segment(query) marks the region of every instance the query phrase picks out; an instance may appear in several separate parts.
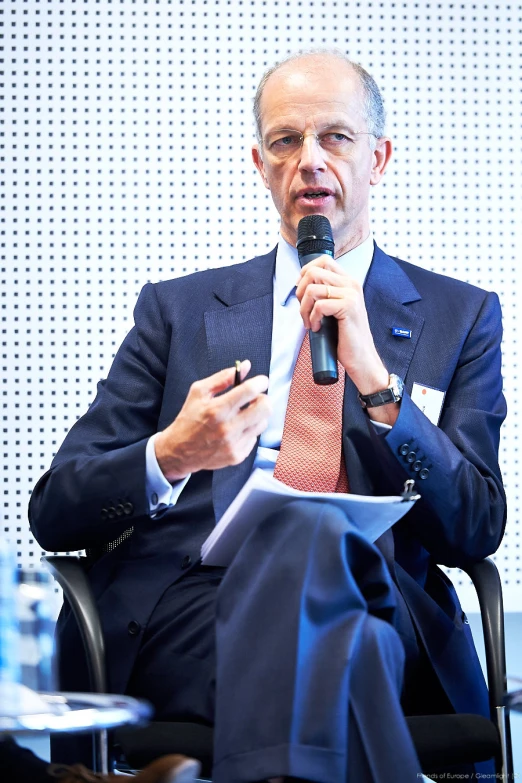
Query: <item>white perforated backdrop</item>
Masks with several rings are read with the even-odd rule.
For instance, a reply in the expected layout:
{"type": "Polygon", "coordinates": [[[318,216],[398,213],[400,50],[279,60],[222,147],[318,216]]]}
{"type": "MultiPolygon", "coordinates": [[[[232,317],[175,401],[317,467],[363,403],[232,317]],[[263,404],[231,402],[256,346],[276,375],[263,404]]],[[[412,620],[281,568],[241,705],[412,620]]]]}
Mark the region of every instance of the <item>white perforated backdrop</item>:
{"type": "MultiPolygon", "coordinates": [[[[42,552],[28,530],[26,509],[32,487],[48,465],[68,429],[87,407],[131,321],[133,306],[142,284],[207,267],[239,262],[275,244],[277,217],[250,161],[252,96],[262,71],[286,53],[302,47],[338,45],[372,72],[382,89],[389,115],[388,133],[395,139],[395,160],[382,185],[374,191],[373,224],[376,237],[389,253],[499,292],[505,321],[504,361],[505,391],[511,411],[503,436],[501,458],[510,504],[507,534],[496,560],[502,571],[507,608],[521,609],[519,467],[517,405],[520,270],[521,172],[520,156],[522,7],[520,3],[448,2],[334,2],[242,0],[112,1],[87,0],[4,0],[0,8],[3,23],[1,243],[3,534],[16,545],[20,564],[36,564],[42,552]]],[[[476,607],[466,579],[459,591],[468,609],[476,607]]]]}

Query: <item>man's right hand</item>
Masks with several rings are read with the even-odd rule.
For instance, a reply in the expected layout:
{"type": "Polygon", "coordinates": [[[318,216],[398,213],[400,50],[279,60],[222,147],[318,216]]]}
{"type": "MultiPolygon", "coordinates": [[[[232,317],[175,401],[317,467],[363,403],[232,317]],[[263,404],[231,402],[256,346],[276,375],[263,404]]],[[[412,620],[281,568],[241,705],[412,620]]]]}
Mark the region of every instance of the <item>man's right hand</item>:
{"type": "MultiPolygon", "coordinates": [[[[258,436],[266,429],[271,412],[271,405],[266,393],[269,379],[263,375],[255,376],[232,388],[236,368],[228,368],[202,380],[193,383],[180,413],[172,423],[156,437],[154,444],[158,464],[168,481],[173,482],[199,470],[213,470],[241,463],[255,446],[258,436]]],[[[250,362],[246,360],[241,363],[241,379],[245,378],[250,369],[250,362]]]]}

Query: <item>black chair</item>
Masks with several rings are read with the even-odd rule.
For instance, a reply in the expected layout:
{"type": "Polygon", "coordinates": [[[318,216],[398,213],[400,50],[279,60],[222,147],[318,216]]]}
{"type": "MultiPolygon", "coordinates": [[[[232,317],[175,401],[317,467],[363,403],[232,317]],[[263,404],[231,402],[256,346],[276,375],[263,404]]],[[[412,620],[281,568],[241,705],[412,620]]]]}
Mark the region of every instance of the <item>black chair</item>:
{"type": "MultiPolygon", "coordinates": [[[[478,594],[484,636],[490,711],[490,719],[475,715],[452,714],[407,717],[407,721],[423,771],[427,776],[449,766],[494,759],[498,780],[512,780],[513,769],[508,715],[505,711],[506,673],[502,591],[498,570],[492,560],[486,559],[464,568],[470,577],[478,594]]],[[[211,727],[195,723],[179,722],[152,722],[145,728],[116,730],[111,754],[114,758],[114,748],[119,748],[130,769],[139,769],[157,757],[169,753],[183,753],[201,760],[203,780],[211,780],[213,732],[211,727]]],[[[46,556],[43,560],[64,591],[64,598],[70,605],[80,629],[86,655],[92,693],[103,693],[107,691],[104,638],[90,586],[86,567],[92,560],[73,556],[46,556]]],[[[109,753],[107,732],[98,732],[94,737],[94,770],[106,771],[109,753]]]]}

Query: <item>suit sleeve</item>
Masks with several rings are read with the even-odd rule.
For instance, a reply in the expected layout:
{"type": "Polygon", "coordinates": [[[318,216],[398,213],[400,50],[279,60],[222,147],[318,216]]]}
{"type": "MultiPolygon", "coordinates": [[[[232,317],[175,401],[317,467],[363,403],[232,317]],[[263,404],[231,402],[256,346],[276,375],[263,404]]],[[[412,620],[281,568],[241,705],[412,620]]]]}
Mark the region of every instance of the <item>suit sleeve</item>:
{"type": "Polygon", "coordinates": [[[506,517],[506,505],[498,459],[500,428],[506,414],[506,404],[502,393],[501,352],[500,348],[502,333],[500,305],[496,294],[487,294],[476,319],[466,338],[445,398],[439,425],[435,427],[405,393],[397,422],[384,438],[373,437],[376,447],[391,470],[398,472],[402,480],[414,478],[422,499],[406,517],[404,523],[438,563],[453,567],[486,557],[498,548],[503,534],[506,517]]]}
{"type": "Polygon", "coordinates": [[[154,287],[148,283],[142,290],[134,311],[135,324],[125,339],[116,356],[107,379],[98,384],[96,398],[85,415],[81,417],[71,429],[48,471],[40,480],[34,489],[29,508],[30,527],[42,548],[52,551],[69,551],[102,544],[114,539],[148,513],[145,483],[145,451],[148,438],[156,432],[163,395],[170,336],[162,318],[154,287]]]}

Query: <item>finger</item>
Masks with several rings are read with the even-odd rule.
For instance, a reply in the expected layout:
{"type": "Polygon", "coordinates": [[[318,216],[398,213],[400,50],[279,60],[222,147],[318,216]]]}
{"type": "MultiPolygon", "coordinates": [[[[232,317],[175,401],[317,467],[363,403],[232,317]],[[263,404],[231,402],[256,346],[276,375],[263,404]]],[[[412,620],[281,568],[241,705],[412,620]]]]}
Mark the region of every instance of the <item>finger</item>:
{"type": "Polygon", "coordinates": [[[334,272],[343,272],[343,267],[330,256],[325,254],[318,257],[309,262],[301,268],[301,278],[314,267],[328,269],[334,272]]]}
{"type": "Polygon", "coordinates": [[[240,408],[240,425],[245,431],[253,427],[257,427],[261,421],[268,420],[272,412],[272,406],[271,402],[266,394],[260,394],[246,407],[240,408]]]}
{"type": "Polygon", "coordinates": [[[228,388],[233,384],[235,375],[235,367],[228,367],[210,376],[197,381],[193,385],[194,389],[207,396],[213,396],[223,391],[228,388]]]}
{"type": "Polygon", "coordinates": [[[328,314],[332,314],[338,311],[340,303],[342,302],[342,309],[345,310],[348,302],[347,292],[345,288],[334,287],[322,284],[317,284],[309,285],[304,293],[301,303],[300,312],[305,328],[311,328],[311,320],[312,314],[318,303],[321,303],[321,307],[326,307],[328,314]]]}
{"type": "MultiPolygon", "coordinates": [[[[224,391],[233,385],[235,378],[235,367],[230,367],[222,370],[208,377],[195,382],[192,386],[204,396],[214,396],[219,393],[224,391]]],[[[242,381],[251,369],[251,364],[249,360],[243,360],[241,363],[241,368],[240,372],[242,381]]]]}
{"type": "Polygon", "coordinates": [[[348,274],[342,269],[340,271],[327,269],[320,267],[311,267],[300,281],[300,284],[305,283],[309,285],[316,283],[327,283],[332,286],[342,286],[346,285],[348,281],[352,281],[348,274]]]}
{"type": "Polygon", "coordinates": [[[230,412],[235,412],[244,406],[250,404],[260,395],[267,391],[269,380],[267,376],[263,375],[259,375],[248,379],[237,387],[231,389],[219,398],[229,408],[230,412]]]}
{"type": "Polygon", "coordinates": [[[332,316],[339,320],[345,318],[349,309],[349,305],[347,300],[333,299],[320,299],[315,302],[308,316],[309,325],[308,328],[315,332],[320,328],[323,317],[332,316]]]}
{"type": "Polygon", "coordinates": [[[312,302],[316,302],[322,300],[340,300],[348,298],[350,294],[349,290],[345,287],[337,286],[321,282],[308,285],[302,299],[312,302]]]}
{"type": "Polygon", "coordinates": [[[261,394],[247,407],[241,409],[227,418],[226,438],[232,443],[235,448],[240,441],[245,435],[257,437],[265,430],[272,410],[271,404],[268,398],[265,394],[261,394]]]}
{"type": "Polygon", "coordinates": [[[241,361],[241,366],[240,372],[241,382],[245,379],[249,372],[251,368],[251,363],[249,359],[241,361]]]}
{"type": "Polygon", "coordinates": [[[253,425],[246,428],[243,433],[245,437],[252,437],[256,438],[260,436],[267,428],[269,419],[264,416],[257,421],[253,425]]]}
{"type": "Polygon", "coordinates": [[[231,457],[236,465],[238,453],[243,455],[240,460],[246,457],[253,447],[257,438],[267,427],[271,410],[271,405],[266,395],[259,395],[246,410],[240,412],[228,420],[225,437],[231,457]]]}
{"type": "MultiPolygon", "coordinates": [[[[342,270],[339,272],[319,267],[313,267],[308,272],[299,282],[296,289],[296,296],[301,301],[305,292],[310,285],[328,285],[330,289],[339,288],[344,288],[350,285],[357,285],[356,281],[351,278],[342,270]]],[[[324,287],[322,290],[323,296],[326,296],[324,287]]]]}
{"type": "Polygon", "coordinates": [[[241,433],[236,436],[240,439],[251,437],[257,438],[265,431],[268,425],[272,411],[272,404],[266,395],[260,395],[248,408],[240,412],[238,419],[242,428],[241,433]]]}

